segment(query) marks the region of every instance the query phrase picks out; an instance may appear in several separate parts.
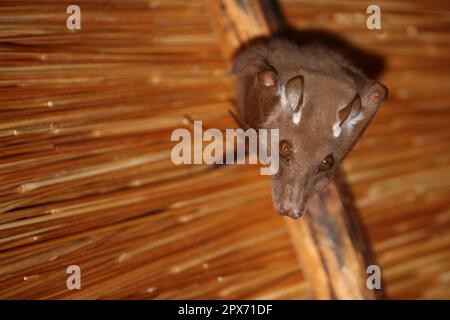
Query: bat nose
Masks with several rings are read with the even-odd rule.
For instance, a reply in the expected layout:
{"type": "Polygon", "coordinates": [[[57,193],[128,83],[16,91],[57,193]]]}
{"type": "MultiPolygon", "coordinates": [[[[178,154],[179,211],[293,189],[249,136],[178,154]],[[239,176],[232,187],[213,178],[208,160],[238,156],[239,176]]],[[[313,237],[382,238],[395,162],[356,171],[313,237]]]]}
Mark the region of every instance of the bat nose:
{"type": "Polygon", "coordinates": [[[304,215],[305,210],[304,209],[300,210],[302,209],[290,209],[288,212],[288,216],[294,219],[297,219],[304,215]]]}
{"type": "Polygon", "coordinates": [[[288,210],[283,207],[279,206],[277,209],[277,210],[279,214],[285,216],[283,215],[288,215],[289,210],[288,210]]]}
{"type": "Polygon", "coordinates": [[[306,209],[291,208],[287,209],[283,207],[280,206],[278,209],[278,213],[281,215],[285,216],[286,215],[294,219],[297,219],[301,217],[306,211],[306,209]]]}

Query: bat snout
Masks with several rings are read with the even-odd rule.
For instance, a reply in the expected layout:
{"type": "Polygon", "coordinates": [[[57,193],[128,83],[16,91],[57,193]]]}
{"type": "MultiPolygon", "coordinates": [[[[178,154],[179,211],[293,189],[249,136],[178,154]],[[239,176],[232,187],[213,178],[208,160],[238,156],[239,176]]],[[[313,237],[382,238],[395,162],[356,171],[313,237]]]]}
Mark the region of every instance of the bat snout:
{"type": "Polygon", "coordinates": [[[284,216],[288,216],[294,219],[298,219],[306,213],[307,209],[307,205],[310,193],[309,190],[310,187],[300,183],[300,181],[305,181],[301,176],[293,181],[286,180],[280,181],[273,181],[272,185],[273,189],[272,191],[273,199],[274,206],[278,214],[284,216]]]}
{"type": "Polygon", "coordinates": [[[302,208],[287,208],[282,206],[278,206],[277,208],[277,212],[281,215],[284,216],[288,216],[294,219],[297,219],[303,216],[306,211],[306,207],[302,208]]]}

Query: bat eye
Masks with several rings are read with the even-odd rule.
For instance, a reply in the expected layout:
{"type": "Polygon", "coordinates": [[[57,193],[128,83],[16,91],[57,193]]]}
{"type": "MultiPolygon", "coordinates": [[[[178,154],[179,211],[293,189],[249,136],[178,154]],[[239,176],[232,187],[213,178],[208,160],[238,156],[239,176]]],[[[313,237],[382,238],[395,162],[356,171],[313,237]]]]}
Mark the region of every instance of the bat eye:
{"type": "Polygon", "coordinates": [[[332,155],[328,155],[328,156],[324,158],[321,162],[318,167],[318,171],[325,171],[329,169],[333,166],[334,162],[333,156],[332,155]]]}
{"type": "Polygon", "coordinates": [[[288,159],[291,157],[293,148],[291,143],[286,140],[282,140],[280,143],[279,150],[280,156],[286,159],[288,159]]]}

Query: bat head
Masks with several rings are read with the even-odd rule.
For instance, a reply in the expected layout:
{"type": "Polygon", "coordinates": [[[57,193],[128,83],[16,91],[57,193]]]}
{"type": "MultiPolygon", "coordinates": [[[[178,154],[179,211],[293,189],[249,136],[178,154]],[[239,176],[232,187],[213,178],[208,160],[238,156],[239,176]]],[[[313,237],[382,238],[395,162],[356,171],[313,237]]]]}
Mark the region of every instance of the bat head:
{"type": "Polygon", "coordinates": [[[306,210],[308,201],[315,191],[328,185],[337,167],[360,138],[378,110],[387,97],[387,88],[377,81],[368,79],[364,74],[339,55],[319,47],[301,48],[287,42],[274,42],[246,52],[237,57],[233,70],[238,75],[239,111],[245,122],[255,128],[279,129],[279,153],[280,163],[278,172],[272,176],[272,191],[275,208],[279,214],[299,218],[306,210]]]}

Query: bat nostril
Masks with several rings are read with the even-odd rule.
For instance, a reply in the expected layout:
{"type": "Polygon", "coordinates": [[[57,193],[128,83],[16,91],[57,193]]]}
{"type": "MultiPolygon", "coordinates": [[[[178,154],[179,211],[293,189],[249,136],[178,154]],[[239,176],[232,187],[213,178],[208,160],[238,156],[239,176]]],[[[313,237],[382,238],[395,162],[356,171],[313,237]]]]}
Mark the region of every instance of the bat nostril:
{"type": "Polygon", "coordinates": [[[306,209],[295,209],[291,208],[287,209],[281,206],[279,206],[277,207],[277,211],[280,215],[284,216],[288,216],[294,219],[297,219],[303,216],[306,211],[306,209]]]}
{"type": "Polygon", "coordinates": [[[292,218],[297,219],[301,216],[300,211],[296,210],[292,210],[289,212],[289,216],[292,218]]]}
{"type": "Polygon", "coordinates": [[[283,216],[288,214],[288,210],[280,206],[279,208],[278,206],[278,210],[277,210],[280,215],[284,215],[283,216]]]}
{"type": "Polygon", "coordinates": [[[303,216],[306,210],[304,209],[292,209],[290,210],[289,210],[288,214],[291,218],[296,219],[298,219],[303,216]]]}

